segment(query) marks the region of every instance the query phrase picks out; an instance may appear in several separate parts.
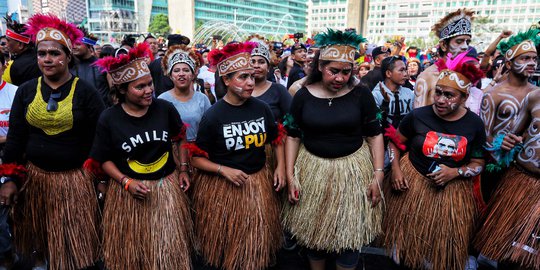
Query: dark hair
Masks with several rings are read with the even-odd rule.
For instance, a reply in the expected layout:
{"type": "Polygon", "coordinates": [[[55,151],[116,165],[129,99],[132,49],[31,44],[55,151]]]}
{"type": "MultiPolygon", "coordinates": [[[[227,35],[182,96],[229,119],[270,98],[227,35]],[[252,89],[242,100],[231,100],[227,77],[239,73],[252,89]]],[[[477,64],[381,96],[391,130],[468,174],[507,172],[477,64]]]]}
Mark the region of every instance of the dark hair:
{"type": "Polygon", "coordinates": [[[386,79],[386,72],[390,70],[391,71],[395,68],[397,60],[398,61],[403,61],[403,60],[400,56],[394,55],[396,56],[390,56],[383,59],[381,64],[381,68],[380,70],[382,74],[382,77],[386,79]]]}
{"type": "Polygon", "coordinates": [[[6,64],[6,60],[4,54],[2,53],[0,53],[0,65],[3,66],[6,64]]]}
{"type": "MultiPolygon", "coordinates": [[[[439,46],[437,50],[440,57],[445,57],[447,53],[442,50],[442,46],[439,46]]],[[[449,39],[446,39],[442,41],[446,48],[448,49],[449,47],[450,42],[451,38],[447,38],[449,39]]]]}
{"type": "Polygon", "coordinates": [[[115,49],[114,48],[112,45],[107,44],[102,46],[101,51],[99,57],[100,58],[106,57],[109,56],[114,56],[115,49]]]}
{"type": "Polygon", "coordinates": [[[111,89],[112,94],[117,98],[119,103],[124,103],[125,101],[125,94],[123,94],[122,95],[121,90],[123,90],[127,92],[128,88],[128,86],[130,82],[126,82],[119,85],[113,85],[111,89]]]}
{"type": "MultiPolygon", "coordinates": [[[[311,73],[308,75],[304,84],[306,86],[314,83],[322,81],[322,73],[319,69],[319,64],[322,68],[334,61],[320,60],[319,61],[320,51],[320,50],[315,53],[313,60],[311,64],[311,73]]],[[[348,86],[351,87],[354,85],[354,81],[355,79],[351,72],[351,75],[347,83],[348,86]]],[[[350,63],[352,68],[353,63],[350,63]]]]}

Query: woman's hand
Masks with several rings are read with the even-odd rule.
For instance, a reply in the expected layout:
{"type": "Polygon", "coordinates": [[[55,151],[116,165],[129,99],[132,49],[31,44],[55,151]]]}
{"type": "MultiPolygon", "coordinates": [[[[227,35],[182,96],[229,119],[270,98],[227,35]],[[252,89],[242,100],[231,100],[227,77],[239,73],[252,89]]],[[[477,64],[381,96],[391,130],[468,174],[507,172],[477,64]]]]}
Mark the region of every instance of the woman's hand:
{"type": "Polygon", "coordinates": [[[276,192],[280,191],[281,189],[285,187],[286,183],[286,177],[285,166],[283,165],[278,165],[275,170],[274,173],[274,183],[273,181],[274,187],[276,192]]]}
{"type": "Polygon", "coordinates": [[[129,183],[128,190],[132,195],[134,198],[142,200],[146,199],[146,197],[150,191],[150,189],[144,184],[140,181],[132,179],[129,183]]]}
{"type": "Polygon", "coordinates": [[[395,168],[393,167],[391,171],[391,180],[392,188],[397,191],[405,191],[409,189],[409,184],[407,180],[405,178],[401,169],[402,168],[397,167],[395,168]]]}
{"type": "Polygon", "coordinates": [[[433,180],[434,184],[438,186],[444,186],[450,181],[454,179],[459,176],[459,174],[457,170],[457,168],[451,168],[443,164],[440,164],[440,170],[437,171],[426,175],[429,177],[433,180]]]}
{"type": "Polygon", "coordinates": [[[2,206],[7,205],[11,205],[17,203],[18,194],[18,190],[16,184],[12,181],[10,181],[3,184],[2,185],[0,189],[0,205],[2,206]]]}
{"type": "Polygon", "coordinates": [[[240,186],[246,183],[249,179],[249,175],[240,170],[231,168],[230,167],[222,166],[220,170],[219,171],[220,174],[235,185],[240,186]]]}
{"type": "Polygon", "coordinates": [[[288,176],[287,179],[288,183],[287,188],[288,186],[288,201],[293,205],[299,202],[299,199],[300,189],[296,184],[295,186],[296,181],[294,177],[295,176],[288,176]]]}
{"type": "Polygon", "coordinates": [[[380,188],[382,184],[382,179],[377,179],[375,178],[369,186],[367,191],[367,195],[369,200],[371,203],[372,207],[375,207],[381,200],[381,192],[380,188]]]}
{"type": "Polygon", "coordinates": [[[190,181],[188,173],[184,171],[185,172],[180,172],[179,177],[180,182],[181,186],[181,189],[185,192],[189,189],[190,185],[190,181]]]}

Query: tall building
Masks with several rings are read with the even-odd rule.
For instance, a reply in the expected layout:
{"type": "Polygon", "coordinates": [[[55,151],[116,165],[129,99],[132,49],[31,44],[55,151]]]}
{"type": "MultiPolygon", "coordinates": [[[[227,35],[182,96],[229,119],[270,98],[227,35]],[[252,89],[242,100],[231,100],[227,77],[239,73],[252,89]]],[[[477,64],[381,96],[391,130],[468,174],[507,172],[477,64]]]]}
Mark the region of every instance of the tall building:
{"type": "Polygon", "coordinates": [[[52,0],[54,1],[46,0],[28,0],[31,1],[31,8],[33,13],[51,13],[57,15],[57,16],[70,22],[78,23],[82,22],[86,15],[86,7],[85,0],[52,0]]]}
{"type": "Polygon", "coordinates": [[[515,31],[524,30],[540,19],[540,1],[536,0],[442,0],[435,1],[429,0],[405,0],[399,1],[377,0],[371,0],[369,6],[368,31],[367,35],[370,41],[382,40],[386,37],[397,35],[403,36],[407,39],[420,38],[428,38],[433,24],[448,13],[464,7],[477,11],[477,16],[490,18],[493,22],[485,27],[497,29],[497,31],[480,32],[475,35],[475,30],[479,29],[473,21],[473,44],[483,49],[504,29],[509,29],[515,31]]]}
{"type": "Polygon", "coordinates": [[[173,32],[177,32],[187,36],[192,37],[197,27],[209,23],[219,21],[225,24],[234,25],[234,28],[245,33],[256,33],[264,35],[279,35],[290,34],[300,32],[305,33],[307,26],[307,0],[291,0],[275,1],[253,0],[169,0],[169,8],[178,10],[174,17],[169,16],[170,23],[173,32]],[[175,7],[182,7],[178,9],[175,7]]]}
{"type": "Polygon", "coordinates": [[[2,1],[0,0],[0,35],[4,35],[6,30],[6,24],[3,18],[7,13],[13,15],[15,20],[22,22],[26,22],[29,16],[28,5],[28,0],[12,0],[2,1]]]}
{"type": "Polygon", "coordinates": [[[331,28],[343,30],[349,28],[353,28],[360,34],[365,35],[365,22],[367,19],[368,0],[310,0],[308,3],[308,35],[314,35],[319,32],[326,30],[327,28],[331,28]]]}

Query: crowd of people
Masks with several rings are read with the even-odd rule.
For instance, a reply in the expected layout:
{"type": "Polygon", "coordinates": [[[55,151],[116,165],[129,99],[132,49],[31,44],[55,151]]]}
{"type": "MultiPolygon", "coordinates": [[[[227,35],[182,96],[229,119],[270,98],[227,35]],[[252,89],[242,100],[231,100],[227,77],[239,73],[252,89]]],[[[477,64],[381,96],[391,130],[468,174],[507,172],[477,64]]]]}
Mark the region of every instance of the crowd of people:
{"type": "Polygon", "coordinates": [[[382,247],[396,264],[411,269],[475,269],[480,262],[497,269],[540,269],[540,89],[536,84],[540,29],[505,30],[481,53],[471,46],[474,11],[462,8],[441,18],[432,29],[439,39],[435,53],[426,58],[414,47],[406,48],[403,38],[366,51],[367,40],[353,31],[329,29],[305,41],[293,35],[294,44],[287,46],[255,34],[242,41],[214,42],[211,47],[190,45],[190,38],[175,33],[164,39],[149,34],[142,40],[127,36],[118,47],[99,43],[94,34],[50,14],[35,14],[24,24],[6,16],[7,34],[0,38],[0,269],[11,269],[16,261],[28,261],[34,269],[193,269],[195,256],[214,269],[266,269],[276,264],[278,251],[302,248],[312,270],[324,269],[331,258],[339,269],[356,269],[364,246],[382,247]]]}

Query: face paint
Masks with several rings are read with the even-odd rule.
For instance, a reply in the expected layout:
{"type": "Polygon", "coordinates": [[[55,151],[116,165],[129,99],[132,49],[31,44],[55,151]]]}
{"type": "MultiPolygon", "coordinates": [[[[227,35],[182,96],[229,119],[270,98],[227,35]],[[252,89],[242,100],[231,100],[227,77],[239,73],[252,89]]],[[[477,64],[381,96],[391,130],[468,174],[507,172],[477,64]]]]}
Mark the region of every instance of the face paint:
{"type": "Polygon", "coordinates": [[[60,65],[64,66],[62,65],[64,65],[64,61],[59,61],[60,65]]]}
{"type": "Polygon", "coordinates": [[[537,63],[533,61],[531,65],[531,61],[523,63],[518,63],[515,61],[513,61],[512,69],[515,73],[524,75],[528,77],[532,76],[532,73],[527,73],[526,70],[529,67],[534,67],[535,71],[537,67],[537,63]]]}

